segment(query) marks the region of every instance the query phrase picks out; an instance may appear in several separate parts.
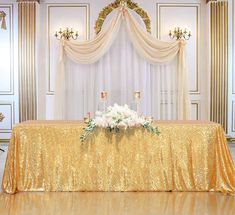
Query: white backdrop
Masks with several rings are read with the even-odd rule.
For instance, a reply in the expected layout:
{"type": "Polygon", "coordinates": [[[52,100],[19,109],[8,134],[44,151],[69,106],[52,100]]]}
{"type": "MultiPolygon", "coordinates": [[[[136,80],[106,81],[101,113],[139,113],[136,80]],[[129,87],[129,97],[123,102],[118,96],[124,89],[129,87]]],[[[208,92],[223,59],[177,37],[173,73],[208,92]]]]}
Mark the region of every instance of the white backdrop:
{"type": "Polygon", "coordinates": [[[94,115],[95,111],[97,110],[101,91],[108,91],[108,104],[113,105],[114,103],[130,105],[133,100],[133,95],[134,91],[141,91],[141,110],[144,115],[152,116],[156,119],[176,119],[177,115],[176,92],[176,63],[175,61],[168,65],[152,65],[138,55],[134,49],[129,39],[125,25],[125,23],[123,23],[115,41],[107,53],[96,63],[89,65],[83,65],[75,63],[67,58],[66,59],[65,69],[66,73],[65,78],[66,93],[65,98],[66,109],[65,116],[66,119],[82,119],[89,112],[94,115]]]}

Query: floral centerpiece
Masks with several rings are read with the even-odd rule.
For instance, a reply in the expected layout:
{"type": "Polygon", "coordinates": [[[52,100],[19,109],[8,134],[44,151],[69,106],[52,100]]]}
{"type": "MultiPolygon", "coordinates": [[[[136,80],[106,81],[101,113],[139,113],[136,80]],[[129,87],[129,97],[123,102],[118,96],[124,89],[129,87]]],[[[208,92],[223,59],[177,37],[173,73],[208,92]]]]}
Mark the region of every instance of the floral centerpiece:
{"type": "Polygon", "coordinates": [[[83,133],[80,138],[82,143],[83,142],[94,132],[95,128],[99,127],[107,129],[107,131],[116,133],[120,132],[120,128],[125,130],[129,128],[138,127],[142,127],[148,131],[155,134],[159,135],[160,133],[157,128],[152,126],[152,119],[150,118],[146,118],[142,116],[138,116],[137,112],[134,111],[129,108],[128,105],[120,106],[116,104],[113,105],[115,106],[109,106],[105,112],[101,112],[97,111],[96,113],[96,117],[86,122],[88,127],[84,128],[84,133],[83,133]]]}

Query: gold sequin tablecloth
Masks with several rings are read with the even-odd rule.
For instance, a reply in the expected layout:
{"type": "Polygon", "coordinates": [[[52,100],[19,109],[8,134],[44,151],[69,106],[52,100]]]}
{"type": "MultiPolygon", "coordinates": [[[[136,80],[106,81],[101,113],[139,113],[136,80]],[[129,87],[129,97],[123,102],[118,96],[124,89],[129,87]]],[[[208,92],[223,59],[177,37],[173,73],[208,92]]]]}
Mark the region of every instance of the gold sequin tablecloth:
{"type": "Polygon", "coordinates": [[[130,129],[117,134],[110,134],[102,129],[97,129],[93,136],[82,145],[79,139],[85,125],[81,122],[43,121],[32,121],[16,125],[13,129],[11,141],[9,147],[2,184],[3,191],[7,193],[15,193],[19,191],[218,191],[226,193],[235,193],[235,168],[226,141],[222,127],[218,124],[209,122],[191,121],[164,121],[154,122],[161,132],[159,136],[149,133],[143,129],[130,129]]]}

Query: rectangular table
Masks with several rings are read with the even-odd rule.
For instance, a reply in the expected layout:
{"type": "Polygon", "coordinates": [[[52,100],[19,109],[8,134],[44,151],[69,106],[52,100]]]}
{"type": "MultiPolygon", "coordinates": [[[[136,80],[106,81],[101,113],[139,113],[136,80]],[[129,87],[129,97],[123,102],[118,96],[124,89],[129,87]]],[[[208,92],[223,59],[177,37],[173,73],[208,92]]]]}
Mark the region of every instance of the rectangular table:
{"type": "Polygon", "coordinates": [[[82,122],[76,121],[69,122],[63,121],[32,121],[24,123],[17,124],[13,129],[6,162],[2,186],[3,191],[13,194],[19,191],[218,191],[226,193],[235,193],[235,169],[226,141],[222,127],[216,123],[197,121],[158,121],[154,123],[162,134],[158,135],[152,134],[141,128],[127,130],[116,134],[110,134],[103,129],[98,129],[85,143],[81,144],[80,137],[85,126],[82,122]]]}

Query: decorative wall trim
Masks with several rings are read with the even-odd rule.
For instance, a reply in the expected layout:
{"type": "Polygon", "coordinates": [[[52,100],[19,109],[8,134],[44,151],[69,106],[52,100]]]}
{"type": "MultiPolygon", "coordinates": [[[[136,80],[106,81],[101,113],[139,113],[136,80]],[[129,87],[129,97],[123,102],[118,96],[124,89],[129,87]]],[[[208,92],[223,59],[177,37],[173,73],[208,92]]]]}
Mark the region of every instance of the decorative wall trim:
{"type": "Polygon", "coordinates": [[[10,144],[10,139],[0,139],[0,146],[8,146],[9,142],[10,144]]]}
{"type": "Polygon", "coordinates": [[[19,34],[19,120],[20,122],[28,120],[33,120],[37,119],[37,99],[36,76],[35,53],[35,49],[36,43],[35,45],[36,23],[36,1],[20,1],[18,4],[18,12],[19,34]]]}
{"type": "Polygon", "coordinates": [[[9,9],[9,13],[6,18],[7,19],[9,19],[9,25],[7,26],[7,30],[9,30],[10,34],[9,42],[10,48],[10,82],[9,84],[10,88],[9,92],[8,90],[0,91],[0,95],[14,95],[14,61],[14,57],[13,34],[13,18],[14,20],[13,13],[13,5],[11,4],[8,5],[4,4],[0,4],[0,8],[5,9],[9,9]]]}
{"type": "Polygon", "coordinates": [[[228,122],[228,2],[210,2],[210,11],[211,15],[210,19],[211,25],[211,81],[211,93],[210,97],[211,101],[211,108],[210,119],[215,122],[222,124],[226,133],[227,133],[228,122]]]}
{"type": "MultiPolygon", "coordinates": [[[[0,129],[0,133],[11,133],[13,126],[14,123],[15,125],[15,117],[14,119],[15,113],[15,107],[14,102],[4,101],[0,101],[0,106],[10,106],[11,114],[10,112],[11,117],[10,124],[10,128],[8,129],[0,129]]],[[[3,113],[5,117],[4,120],[5,122],[7,119],[7,115],[6,115],[3,113]]]]}
{"type": "Polygon", "coordinates": [[[200,94],[200,76],[199,69],[200,65],[199,54],[199,45],[200,27],[200,4],[190,3],[158,3],[156,4],[157,16],[157,22],[156,26],[157,32],[156,31],[157,38],[162,39],[160,38],[161,32],[161,8],[165,7],[170,8],[196,8],[197,14],[197,21],[196,19],[197,25],[197,34],[195,35],[196,39],[196,89],[192,90],[190,90],[190,93],[191,95],[200,94]]]}
{"type": "Polygon", "coordinates": [[[75,7],[82,8],[82,7],[86,9],[86,39],[88,40],[90,36],[90,4],[88,3],[73,3],[75,4],[70,3],[66,4],[68,3],[61,4],[63,3],[56,3],[52,4],[48,4],[47,9],[47,23],[48,41],[48,64],[47,81],[47,95],[54,95],[54,91],[51,88],[50,81],[51,83],[51,79],[50,62],[50,34],[51,36],[50,27],[50,9],[52,8],[63,7],[61,8],[75,7]]]}
{"type": "Polygon", "coordinates": [[[200,108],[201,110],[200,105],[200,101],[198,100],[191,100],[191,105],[197,106],[196,107],[197,112],[196,110],[196,117],[197,115],[196,120],[198,120],[200,119],[201,112],[200,114],[200,108]]]}
{"type": "Polygon", "coordinates": [[[233,31],[232,42],[233,51],[232,54],[232,63],[233,61],[232,66],[232,94],[235,95],[235,61],[234,63],[235,57],[235,1],[233,0],[232,3],[232,17],[233,15],[232,20],[233,31]]]}
{"type": "Polygon", "coordinates": [[[235,101],[232,101],[232,123],[231,127],[232,129],[231,128],[232,132],[235,132],[235,101]]]}
{"type": "Polygon", "coordinates": [[[0,114],[0,122],[2,122],[3,121],[5,117],[2,113],[1,111],[0,114]]]}
{"type": "MultiPolygon", "coordinates": [[[[120,0],[115,0],[115,2],[111,3],[107,6],[103,8],[99,14],[97,21],[96,19],[95,28],[95,33],[98,34],[101,30],[104,22],[106,18],[113,10],[118,8],[122,3],[122,1],[120,0]]],[[[136,3],[131,0],[125,0],[124,4],[125,4],[127,8],[134,11],[140,16],[144,23],[146,28],[147,32],[151,33],[151,22],[149,17],[146,11],[143,9],[136,3]]]]}

